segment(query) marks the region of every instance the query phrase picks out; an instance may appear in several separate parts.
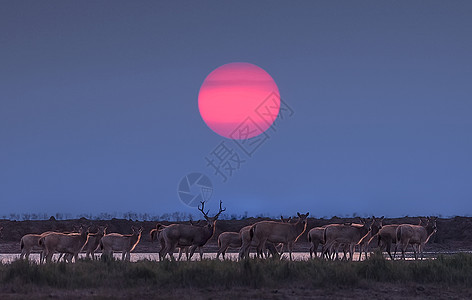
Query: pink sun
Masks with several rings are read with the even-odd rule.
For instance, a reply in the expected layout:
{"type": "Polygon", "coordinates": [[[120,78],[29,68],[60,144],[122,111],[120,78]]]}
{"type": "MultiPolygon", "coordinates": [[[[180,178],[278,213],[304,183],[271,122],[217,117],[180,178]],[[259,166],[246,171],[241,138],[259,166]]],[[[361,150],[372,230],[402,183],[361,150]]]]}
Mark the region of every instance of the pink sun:
{"type": "Polygon", "coordinates": [[[200,89],[198,98],[199,110],[202,117],[205,122],[213,131],[222,136],[233,139],[245,139],[257,136],[264,132],[273,124],[280,110],[280,99],[278,87],[272,77],[263,69],[255,65],[248,63],[237,62],[223,65],[211,72],[205,79],[200,89]]]}

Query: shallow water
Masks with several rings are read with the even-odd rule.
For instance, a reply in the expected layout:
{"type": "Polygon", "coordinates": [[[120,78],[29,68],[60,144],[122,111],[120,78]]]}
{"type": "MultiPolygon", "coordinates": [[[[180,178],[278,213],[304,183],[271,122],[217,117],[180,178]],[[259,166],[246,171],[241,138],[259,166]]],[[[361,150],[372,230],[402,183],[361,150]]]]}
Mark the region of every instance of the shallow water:
{"type": "MultiPolygon", "coordinates": [[[[159,256],[158,253],[131,253],[130,260],[133,262],[144,260],[158,261],[159,256]]],[[[10,263],[15,260],[19,259],[20,254],[0,254],[0,263],[10,263]]],[[[301,261],[310,259],[310,256],[308,252],[293,252],[292,256],[294,260],[301,261]]],[[[432,252],[425,252],[424,254],[426,258],[435,258],[439,254],[453,254],[458,252],[444,252],[440,253],[432,252]]],[[[226,253],[225,259],[237,260],[238,256],[238,253],[226,253]]],[[[216,253],[204,253],[203,258],[206,259],[216,259],[216,253]]],[[[35,262],[39,262],[39,253],[32,253],[30,256],[30,260],[35,262]]],[[[200,256],[199,253],[195,253],[192,258],[192,261],[200,260],[200,256]]],[[[407,260],[413,259],[413,252],[406,252],[407,260]]],[[[121,259],[121,253],[114,253],[114,258],[121,259]]],[[[356,262],[359,258],[359,254],[357,251],[354,255],[354,259],[356,262]]],[[[289,259],[288,253],[283,253],[283,259],[289,259]]],[[[54,262],[58,259],[59,255],[55,254],[53,257],[54,262]]],[[[78,255],[80,258],[84,258],[85,254],[82,253],[78,255]]],[[[396,259],[400,258],[400,255],[397,253],[396,259]]],[[[185,260],[185,255],[183,255],[181,260],[185,260]]],[[[175,253],[174,256],[176,258],[179,256],[175,253]]],[[[95,255],[99,257],[100,253],[95,255]]],[[[219,259],[222,259],[221,254],[219,259]]],[[[361,258],[364,259],[364,254],[361,258]]]]}

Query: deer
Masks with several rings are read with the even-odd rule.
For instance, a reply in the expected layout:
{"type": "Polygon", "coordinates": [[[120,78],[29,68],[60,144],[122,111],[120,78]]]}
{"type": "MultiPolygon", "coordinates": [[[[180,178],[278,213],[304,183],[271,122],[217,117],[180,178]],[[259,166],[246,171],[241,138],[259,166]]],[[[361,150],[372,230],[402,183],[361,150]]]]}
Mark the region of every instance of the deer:
{"type": "Polygon", "coordinates": [[[374,215],[372,218],[372,222],[370,226],[369,230],[365,236],[361,238],[359,242],[357,244],[359,247],[359,262],[362,258],[362,254],[364,251],[365,255],[365,259],[367,259],[367,253],[369,249],[370,241],[373,236],[377,235],[380,230],[383,226],[384,215],[380,218],[376,218],[374,215]]]}
{"type": "Polygon", "coordinates": [[[175,260],[173,253],[177,245],[186,245],[190,246],[190,252],[189,261],[198,247],[200,254],[200,259],[203,260],[203,248],[202,248],[213,235],[215,231],[215,225],[218,218],[222,212],[226,210],[226,208],[222,209],[222,201],[220,201],[218,213],[212,217],[208,217],[209,209],[206,213],[204,210],[205,201],[201,201],[197,209],[202,213],[205,219],[206,223],[204,226],[194,226],[186,224],[173,224],[163,229],[161,233],[164,240],[165,246],[162,252],[164,257],[165,257],[168,253],[172,260],[175,260]]]}
{"type": "Polygon", "coordinates": [[[130,252],[133,251],[140,241],[143,229],[143,227],[138,228],[131,226],[132,234],[127,234],[125,235],[117,233],[112,233],[104,235],[101,239],[99,243],[99,247],[102,251],[102,259],[111,258],[113,257],[113,252],[118,251],[122,253],[122,261],[130,261],[130,252]]]}
{"type": "Polygon", "coordinates": [[[350,223],[344,224],[331,224],[325,227],[323,235],[325,242],[322,252],[329,255],[334,249],[337,257],[338,257],[338,248],[334,248],[335,245],[336,244],[344,244],[349,248],[350,260],[353,261],[353,254],[355,246],[368,232],[370,227],[371,226],[367,224],[367,220],[363,218],[360,218],[362,224],[354,224],[350,223]]]}
{"type": "MultiPolygon", "coordinates": [[[[317,251],[319,244],[323,245],[325,244],[324,235],[324,230],[327,225],[325,225],[325,226],[312,228],[307,234],[308,240],[311,246],[310,247],[310,258],[312,259],[314,253],[315,259],[317,256],[317,251]]],[[[322,251],[320,254],[320,259],[322,256],[322,251]]]]}
{"type": "MultiPolygon", "coordinates": [[[[251,226],[249,233],[250,233],[250,240],[256,238],[257,242],[257,253],[266,253],[266,242],[270,242],[276,244],[282,243],[283,247],[287,246],[289,253],[289,257],[292,262],[292,257],[293,245],[306,230],[308,213],[304,214],[297,212],[298,218],[297,223],[282,223],[274,221],[260,221],[251,226]]],[[[245,245],[246,249],[251,245],[245,245]]]]}
{"type": "MultiPolygon", "coordinates": [[[[220,234],[218,238],[218,245],[219,249],[217,255],[217,259],[221,253],[225,260],[225,254],[228,248],[240,248],[243,244],[243,240],[246,240],[246,243],[250,243],[250,239],[249,230],[252,225],[243,227],[239,232],[225,232],[220,234]]],[[[275,257],[279,252],[273,244],[269,243],[266,246],[269,251],[271,255],[275,257]]],[[[291,221],[291,217],[285,219],[282,215],[280,218],[283,223],[287,223],[291,221]]],[[[240,255],[240,258],[248,256],[248,252],[243,255],[240,255]]],[[[254,240],[250,246],[257,246],[254,240]]],[[[260,252],[256,255],[260,256],[260,252]]]]}
{"type": "MultiPolygon", "coordinates": [[[[98,229],[97,233],[90,233],[89,232],[87,241],[82,250],[86,252],[86,259],[90,259],[94,260],[96,259],[95,255],[95,251],[98,249],[100,240],[104,236],[106,232],[107,226],[99,226],[98,229]]],[[[61,253],[58,259],[59,262],[63,257],[66,262],[72,254],[65,253],[61,253]]]]}
{"type": "Polygon", "coordinates": [[[49,231],[41,234],[27,234],[22,237],[20,241],[20,248],[21,250],[20,259],[24,259],[29,260],[30,253],[34,250],[40,250],[40,263],[43,261],[44,257],[44,250],[39,244],[39,240],[41,237],[51,233],[55,233],[53,231],[49,231]]]}
{"type": "Polygon", "coordinates": [[[68,233],[70,234],[53,232],[40,237],[38,243],[44,250],[44,256],[47,263],[52,262],[52,257],[55,252],[66,253],[66,258],[68,262],[72,262],[72,257],[77,262],[79,253],[82,249],[87,241],[89,229],[84,226],[80,226],[79,233],[68,233]]]}
{"type": "Polygon", "coordinates": [[[402,255],[402,259],[405,259],[405,252],[408,245],[411,244],[413,247],[415,260],[418,260],[417,251],[420,256],[421,261],[424,257],[423,253],[425,245],[429,240],[432,235],[437,231],[436,220],[437,222],[437,217],[427,217],[427,221],[422,223],[421,225],[415,225],[403,224],[398,226],[396,230],[396,241],[401,247],[402,255]]]}
{"type": "Polygon", "coordinates": [[[222,232],[218,237],[218,250],[216,258],[217,258],[218,260],[221,253],[224,261],[225,258],[225,254],[228,248],[237,248],[241,247],[242,243],[242,240],[240,236],[239,232],[222,232]]]}
{"type": "MultiPolygon", "coordinates": [[[[155,228],[150,231],[150,235],[151,241],[152,242],[157,239],[159,241],[161,248],[159,252],[159,259],[161,262],[164,258],[165,241],[161,233],[164,228],[169,227],[158,223],[155,228]]],[[[179,251],[178,260],[180,260],[182,256],[182,255],[184,251],[186,255],[186,259],[189,260],[189,246],[184,244],[186,244],[185,240],[180,242],[182,243],[178,243],[176,247],[178,247],[179,251]]],[[[190,220],[190,225],[194,226],[198,226],[194,224],[193,224],[190,220]]]]}
{"type": "MultiPolygon", "coordinates": [[[[396,255],[397,250],[396,235],[396,230],[400,224],[393,224],[389,225],[385,225],[380,229],[378,233],[372,236],[368,242],[369,245],[373,243],[376,238],[379,247],[381,251],[386,250],[391,260],[394,260],[396,255]],[[392,256],[391,250],[392,244],[395,244],[395,250],[392,256]]],[[[418,225],[420,225],[424,222],[420,219],[418,225]]]]}
{"type": "Polygon", "coordinates": [[[97,232],[95,233],[91,233],[88,235],[88,239],[86,244],[84,245],[83,250],[85,250],[87,259],[91,258],[92,260],[96,259],[95,255],[95,251],[98,249],[100,241],[102,238],[106,233],[107,226],[99,226],[97,232]]]}

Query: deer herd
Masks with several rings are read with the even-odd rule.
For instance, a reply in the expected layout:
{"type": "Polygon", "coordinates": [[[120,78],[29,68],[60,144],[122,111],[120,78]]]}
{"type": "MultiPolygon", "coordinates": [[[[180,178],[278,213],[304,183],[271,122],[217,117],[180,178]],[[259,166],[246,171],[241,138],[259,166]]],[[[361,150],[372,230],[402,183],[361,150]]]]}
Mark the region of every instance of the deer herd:
{"type": "MultiPolygon", "coordinates": [[[[397,249],[400,249],[403,260],[408,246],[412,247],[415,259],[422,258],[425,245],[436,230],[436,217],[421,218],[418,225],[406,224],[383,225],[384,217],[378,218],[366,219],[360,218],[360,223],[331,224],[310,229],[307,233],[307,238],[310,245],[310,258],[340,259],[340,250],[343,254],[342,260],[353,260],[356,246],[359,250],[359,261],[364,253],[366,258],[369,250],[375,246],[388,253],[389,257],[394,261],[397,249]],[[392,245],[396,248],[392,256],[392,245]]],[[[95,251],[101,250],[103,259],[113,256],[113,252],[121,252],[121,260],[130,261],[130,254],[141,240],[143,228],[132,227],[132,234],[107,233],[104,226],[98,227],[97,233],[90,233],[90,228],[82,226],[76,232],[66,233],[48,231],[41,234],[27,234],[22,237],[20,243],[21,252],[20,259],[28,259],[32,250],[40,250],[40,262],[51,262],[55,252],[60,254],[58,261],[62,259],[68,262],[77,261],[80,252],[85,251],[87,258],[96,259],[95,251]]],[[[309,213],[303,214],[297,213],[296,220],[281,218],[281,221],[260,221],[244,227],[238,232],[223,232],[218,237],[218,246],[217,259],[222,255],[223,260],[229,248],[239,249],[239,259],[249,258],[250,250],[254,249],[257,257],[264,258],[272,257],[280,259],[286,249],[291,260],[294,245],[307,229],[307,218],[309,213]]],[[[218,213],[211,217],[204,207],[204,201],[197,207],[205,219],[197,223],[164,225],[158,224],[150,232],[151,241],[157,241],[160,246],[159,261],[168,257],[175,261],[174,253],[177,247],[179,251],[179,261],[185,251],[187,261],[191,259],[197,249],[203,260],[203,248],[215,233],[216,222],[221,213],[225,211],[220,200],[218,213]]]]}

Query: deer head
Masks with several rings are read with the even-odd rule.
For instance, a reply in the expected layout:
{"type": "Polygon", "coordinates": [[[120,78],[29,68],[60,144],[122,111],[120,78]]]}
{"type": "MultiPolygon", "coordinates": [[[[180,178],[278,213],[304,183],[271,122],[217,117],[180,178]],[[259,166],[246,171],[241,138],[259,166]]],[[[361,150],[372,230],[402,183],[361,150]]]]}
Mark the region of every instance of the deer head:
{"type": "Polygon", "coordinates": [[[204,217],[207,222],[207,226],[211,228],[212,227],[213,227],[216,221],[221,213],[227,209],[225,207],[223,210],[222,206],[222,202],[220,199],[219,211],[215,216],[211,217],[208,216],[209,210],[205,213],[204,209],[205,201],[201,201],[201,209],[199,204],[198,209],[200,211],[201,211],[204,217]]]}
{"type": "Polygon", "coordinates": [[[79,234],[83,236],[87,236],[90,231],[90,227],[88,227],[84,225],[80,225],[79,229],[78,230],[79,234]]]}
{"type": "Polygon", "coordinates": [[[438,217],[427,217],[428,224],[427,222],[426,228],[430,228],[431,232],[433,233],[437,232],[437,221],[438,217]]]}
{"type": "Polygon", "coordinates": [[[104,235],[106,234],[107,226],[99,226],[98,229],[97,233],[100,235],[104,235]]]}
{"type": "Polygon", "coordinates": [[[138,228],[133,226],[131,228],[133,232],[133,235],[140,235],[144,229],[143,228],[143,227],[138,228]]]}
{"type": "Polygon", "coordinates": [[[382,218],[376,218],[374,215],[372,218],[373,220],[371,224],[369,229],[371,230],[372,235],[373,235],[377,234],[382,227],[383,225],[382,223],[384,219],[384,216],[380,217],[382,218]]]}
{"type": "Polygon", "coordinates": [[[307,222],[307,218],[309,214],[309,212],[308,212],[305,214],[301,214],[298,212],[297,211],[298,219],[299,217],[298,222],[306,223],[307,222]]]}

